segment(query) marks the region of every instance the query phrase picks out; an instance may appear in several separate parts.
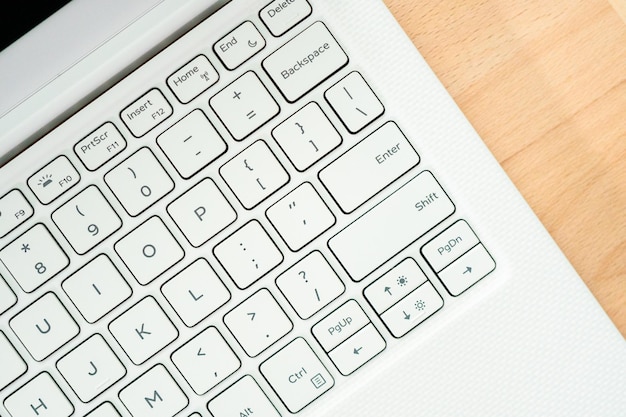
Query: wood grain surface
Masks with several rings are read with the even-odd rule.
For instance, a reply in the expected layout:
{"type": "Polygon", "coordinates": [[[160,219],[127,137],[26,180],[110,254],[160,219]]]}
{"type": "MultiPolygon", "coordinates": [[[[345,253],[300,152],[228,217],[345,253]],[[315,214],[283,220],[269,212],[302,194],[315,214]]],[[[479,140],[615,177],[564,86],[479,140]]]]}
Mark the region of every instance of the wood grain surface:
{"type": "Polygon", "coordinates": [[[620,16],[625,16],[626,6],[623,0],[559,0],[549,1],[479,0],[383,0],[451,94],[622,334],[626,338],[626,25],[620,16]]]}

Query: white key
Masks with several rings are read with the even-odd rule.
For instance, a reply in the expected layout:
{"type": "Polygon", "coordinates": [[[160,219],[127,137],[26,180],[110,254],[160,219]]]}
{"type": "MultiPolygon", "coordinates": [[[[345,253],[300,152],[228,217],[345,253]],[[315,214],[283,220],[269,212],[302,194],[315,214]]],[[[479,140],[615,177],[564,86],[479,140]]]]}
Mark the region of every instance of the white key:
{"type": "Polygon", "coordinates": [[[292,103],[297,100],[348,63],[348,57],[324,24],[317,21],[269,56],[263,61],[262,66],[287,100],[292,103]]]}
{"type": "Polygon", "coordinates": [[[156,278],[184,257],[184,251],[169,231],[160,218],[155,216],[150,218],[127,235],[114,244],[114,249],[140,284],[146,285],[156,278]]]}
{"type": "Polygon", "coordinates": [[[0,251],[0,260],[25,292],[32,292],[59,272],[69,265],[69,259],[45,226],[41,224],[37,224],[31,228],[0,251]]]}
{"type": "Polygon", "coordinates": [[[209,327],[178,349],[172,355],[172,361],[198,396],[204,394],[239,369],[241,365],[240,361],[215,327],[209,327]]]}
{"type": "Polygon", "coordinates": [[[459,295],[495,269],[496,265],[494,260],[482,244],[478,244],[458,259],[437,274],[448,291],[454,296],[459,295]]]}
{"type": "Polygon", "coordinates": [[[242,140],[279,113],[280,109],[277,103],[254,72],[250,71],[245,73],[210,99],[209,104],[229,131],[235,140],[242,140]]]}
{"type": "Polygon", "coordinates": [[[346,152],[318,173],[319,178],[344,212],[349,213],[353,211],[409,170],[418,164],[420,159],[417,153],[394,122],[388,122],[346,152]]]}
{"type": "Polygon", "coordinates": [[[54,293],[48,292],[10,320],[9,324],[17,336],[35,360],[41,361],[79,334],[80,328],[62,304],[54,293]]]}
{"type": "Polygon", "coordinates": [[[109,329],[117,341],[134,364],[138,365],[143,363],[178,337],[178,331],[157,303],[153,297],[149,296],[140,301],[110,323],[109,329]]]}
{"type": "Polygon", "coordinates": [[[135,137],[141,137],[168,118],[173,113],[173,109],[167,100],[158,88],[153,88],[137,99],[120,112],[120,118],[135,137]]]}
{"type": "Polygon", "coordinates": [[[215,256],[237,286],[241,289],[245,289],[282,262],[283,256],[262,226],[257,220],[252,220],[243,226],[215,247],[213,251],[215,256]]]}
{"type": "Polygon", "coordinates": [[[440,271],[464,254],[480,242],[476,235],[465,220],[459,220],[431,240],[421,248],[421,253],[436,273],[440,271]]]}
{"type": "Polygon", "coordinates": [[[216,54],[220,59],[226,68],[233,70],[260,51],[265,47],[266,43],[264,39],[251,21],[246,21],[240,25],[215,43],[213,47],[216,54]]]}
{"type": "Polygon", "coordinates": [[[221,167],[219,171],[230,188],[245,208],[250,209],[254,207],[284,185],[289,181],[289,175],[263,140],[258,140],[221,167]]]}
{"type": "Polygon", "coordinates": [[[130,216],[136,216],[167,194],[174,188],[174,183],[149,148],[142,148],[136,152],[104,176],[105,181],[113,193],[130,216]]]}
{"type": "Polygon", "coordinates": [[[91,185],[70,200],[58,209],[52,213],[52,219],[76,252],[83,255],[120,228],[122,221],[96,186],[91,185]]]}
{"type": "Polygon", "coordinates": [[[386,345],[385,341],[371,323],[370,323],[354,335],[330,352],[329,356],[342,375],[346,376],[351,374],[385,349],[386,345]]]}
{"type": "Polygon", "coordinates": [[[252,376],[246,375],[235,383],[208,403],[208,409],[213,417],[251,416],[252,414],[263,417],[280,417],[280,415],[265,394],[258,385],[252,376]]]}
{"type": "Polygon", "coordinates": [[[56,158],[51,162],[42,168],[30,177],[27,182],[30,188],[42,204],[48,204],[77,184],[80,180],[80,175],[68,159],[63,155],[56,158]]]}
{"type": "Polygon", "coordinates": [[[19,354],[15,349],[2,331],[0,331],[0,358],[2,358],[2,372],[0,372],[0,390],[4,389],[8,385],[26,372],[28,368],[26,364],[19,354]]]}
{"type": "Polygon", "coordinates": [[[313,334],[325,351],[330,351],[356,333],[371,322],[370,320],[359,305],[355,300],[349,300],[311,328],[313,334]]]}
{"type": "Polygon", "coordinates": [[[313,251],[291,267],[276,279],[276,284],[299,316],[303,319],[309,318],[344,292],[345,286],[324,257],[319,251],[313,251]]]}
{"type": "Polygon", "coordinates": [[[31,380],[25,385],[9,396],[4,402],[5,407],[12,416],[17,417],[68,417],[74,413],[74,407],[50,375],[48,372],[42,372],[31,380]]]}
{"type": "Polygon", "coordinates": [[[256,356],[292,330],[293,324],[289,319],[268,290],[264,287],[225,315],[224,320],[226,325],[248,355],[252,357],[256,356]]]}
{"type": "Polygon", "coordinates": [[[177,97],[180,102],[184,104],[188,103],[217,82],[220,77],[217,72],[206,56],[201,54],[197,56],[179,69],[167,78],[167,85],[177,97]]]}
{"type": "Polygon", "coordinates": [[[4,313],[7,310],[11,307],[17,302],[17,298],[15,294],[12,290],[4,280],[0,274],[0,314],[4,313]]]}
{"type": "Polygon", "coordinates": [[[290,249],[295,252],[299,250],[334,225],[336,221],[335,217],[316,191],[309,182],[305,182],[292,191],[276,203],[266,210],[266,215],[290,249]]]}
{"type": "Polygon", "coordinates": [[[443,307],[444,301],[430,282],[426,282],[415,290],[380,316],[382,320],[394,337],[398,338],[404,335],[443,307]]]}
{"type": "Polygon", "coordinates": [[[390,307],[399,301],[422,284],[427,281],[427,277],[412,258],[407,258],[401,262],[383,275],[364,290],[364,295],[377,313],[381,314],[390,307]]]}
{"type": "Polygon", "coordinates": [[[214,127],[201,110],[195,109],[167,130],[157,137],[157,143],[182,177],[188,179],[221,155],[227,150],[227,145],[214,127]]]}
{"type": "Polygon", "coordinates": [[[0,237],[4,237],[6,235],[33,215],[34,211],[30,204],[20,190],[13,189],[0,198],[0,237]]]}
{"type": "Polygon", "coordinates": [[[361,74],[355,71],[346,76],[340,81],[325,92],[325,97],[342,122],[351,133],[355,133],[359,131],[383,114],[384,108],[381,102],[364,79],[361,74]]]}
{"type": "Polygon", "coordinates": [[[181,411],[188,405],[189,401],[187,397],[183,392],[163,365],[157,364],[152,368],[120,391],[119,398],[133,417],[144,417],[148,416],[159,417],[172,417],[181,411]]]}
{"type": "Polygon", "coordinates": [[[57,368],[81,401],[86,402],[90,401],[124,376],[127,371],[101,335],[95,334],[66,355],[57,362],[57,368]]]}
{"type": "Polygon", "coordinates": [[[260,365],[261,372],[292,414],[301,410],[331,388],[334,384],[334,379],[304,339],[299,337],[271,357],[260,365]]]}
{"type": "Polygon", "coordinates": [[[394,255],[434,227],[454,212],[455,207],[430,171],[425,171],[418,175],[329,240],[329,246],[353,280],[359,281],[394,255]]]}
{"type": "Polygon", "coordinates": [[[109,402],[105,402],[89,413],[84,417],[120,417],[120,415],[113,405],[109,402]]]}
{"type": "Polygon", "coordinates": [[[317,103],[310,102],[275,128],[272,132],[274,138],[298,171],[304,171],[331,151],[340,145],[342,140],[340,135],[322,111],[317,103]]]}
{"type": "Polygon", "coordinates": [[[186,325],[192,327],[230,300],[230,293],[204,257],[195,261],[163,285],[161,289],[165,297],[186,325]]]}
{"type": "Polygon", "coordinates": [[[131,296],[131,289],[118,270],[107,256],[102,254],[95,258],[64,281],[61,286],[88,323],[95,322],[131,296]]]}
{"type": "Polygon", "coordinates": [[[236,220],[237,214],[233,208],[211,178],[206,178],[168,205],[167,211],[189,242],[195,247],[199,247],[236,220]]]}
{"type": "Polygon", "coordinates": [[[74,151],[88,170],[94,171],[125,149],[127,144],[124,138],[112,122],[106,122],[77,143],[74,147],[74,151]]]}
{"type": "Polygon", "coordinates": [[[275,0],[262,9],[259,14],[261,19],[273,35],[277,37],[283,34],[310,15],[313,10],[307,0],[295,0],[289,1],[279,0],[275,0]]]}

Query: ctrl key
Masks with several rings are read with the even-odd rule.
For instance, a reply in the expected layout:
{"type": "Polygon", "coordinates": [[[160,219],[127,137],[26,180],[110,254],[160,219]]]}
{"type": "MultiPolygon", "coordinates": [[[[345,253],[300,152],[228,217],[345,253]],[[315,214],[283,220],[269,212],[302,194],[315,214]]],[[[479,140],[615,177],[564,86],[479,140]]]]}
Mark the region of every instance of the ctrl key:
{"type": "Polygon", "coordinates": [[[248,416],[277,417],[281,416],[258,385],[252,376],[246,375],[240,379],[208,403],[208,408],[213,417],[219,417],[248,416]]]}
{"type": "Polygon", "coordinates": [[[260,365],[260,371],[291,413],[297,413],[335,385],[334,380],[328,371],[308,344],[303,338],[299,337],[286,346],[260,365]]]}

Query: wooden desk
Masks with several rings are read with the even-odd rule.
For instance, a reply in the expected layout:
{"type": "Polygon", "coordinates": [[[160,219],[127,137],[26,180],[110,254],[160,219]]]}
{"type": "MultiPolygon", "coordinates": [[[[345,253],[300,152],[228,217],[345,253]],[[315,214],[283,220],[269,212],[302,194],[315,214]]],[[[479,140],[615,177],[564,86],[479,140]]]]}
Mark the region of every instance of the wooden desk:
{"type": "MultiPolygon", "coordinates": [[[[606,0],[515,1],[511,0],[384,0],[387,5],[441,80],[621,332],[626,338],[626,24],[606,0]]],[[[626,8],[620,0],[611,0],[622,13],[626,8]]]]}

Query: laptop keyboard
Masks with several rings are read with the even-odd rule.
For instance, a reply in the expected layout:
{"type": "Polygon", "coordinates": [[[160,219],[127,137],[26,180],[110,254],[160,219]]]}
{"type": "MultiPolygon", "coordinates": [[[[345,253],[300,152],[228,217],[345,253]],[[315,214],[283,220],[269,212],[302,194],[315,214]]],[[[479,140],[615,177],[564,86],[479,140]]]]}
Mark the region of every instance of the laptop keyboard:
{"type": "MultiPolygon", "coordinates": [[[[144,92],[128,91],[113,115],[92,114],[90,105],[83,109],[93,123],[78,140],[66,138],[59,153],[42,159],[29,148],[18,158],[39,157],[40,164],[24,166],[22,180],[0,189],[0,359],[0,399],[11,416],[67,417],[75,413],[95,417],[134,416],[278,416],[302,411],[329,390],[337,389],[388,351],[406,335],[495,269],[495,262],[466,220],[455,218],[456,205],[423,160],[398,120],[392,118],[356,55],[349,55],[331,29],[316,17],[315,5],[303,0],[269,3],[221,34],[209,27],[220,11],[165,50],[172,55],[194,32],[212,40],[178,62],[157,65],[163,76],[144,92]]],[[[138,80],[153,76],[157,64],[148,63],[130,75],[138,80]]],[[[119,92],[129,84],[121,83],[110,90],[119,92]]]]}

